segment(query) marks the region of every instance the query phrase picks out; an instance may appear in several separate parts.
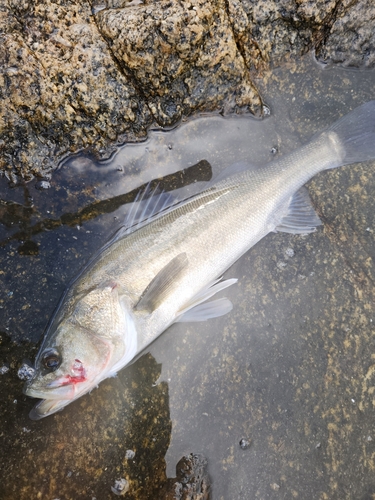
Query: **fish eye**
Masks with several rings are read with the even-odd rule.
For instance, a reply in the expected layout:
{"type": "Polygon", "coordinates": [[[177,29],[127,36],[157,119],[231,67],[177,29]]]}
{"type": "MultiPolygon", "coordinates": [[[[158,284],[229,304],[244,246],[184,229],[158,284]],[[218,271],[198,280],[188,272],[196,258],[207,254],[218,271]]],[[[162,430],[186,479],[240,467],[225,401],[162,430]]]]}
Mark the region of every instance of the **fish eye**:
{"type": "Polygon", "coordinates": [[[42,358],[42,363],[44,367],[45,368],[51,371],[54,371],[60,366],[61,362],[61,356],[59,352],[55,349],[48,349],[43,353],[42,358]]]}

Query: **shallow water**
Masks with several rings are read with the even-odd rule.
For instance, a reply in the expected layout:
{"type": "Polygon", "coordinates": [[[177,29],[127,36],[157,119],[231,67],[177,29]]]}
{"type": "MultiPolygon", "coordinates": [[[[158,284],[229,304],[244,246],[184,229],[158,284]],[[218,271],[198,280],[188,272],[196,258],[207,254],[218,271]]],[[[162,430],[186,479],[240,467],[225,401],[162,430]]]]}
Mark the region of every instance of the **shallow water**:
{"type": "Polygon", "coordinates": [[[202,324],[176,324],[163,334],[136,363],[57,415],[32,423],[26,415],[35,402],[23,396],[17,370],[25,358],[33,359],[44,328],[65,287],[91,255],[100,248],[122,222],[139,186],[157,178],[163,188],[191,193],[226,166],[241,159],[260,164],[292,150],[357,105],[375,97],[375,73],[320,67],[309,58],[274,70],[259,85],[272,114],[262,121],[246,116],[229,117],[213,116],[191,119],[170,132],[153,130],[143,144],[125,146],[104,163],[88,155],[78,155],[66,161],[47,186],[36,182],[10,189],[3,178],[0,185],[0,308],[1,328],[0,365],[11,368],[1,376],[2,449],[0,498],[114,498],[110,488],[122,477],[131,483],[126,498],[157,498],[166,475],[173,478],[177,462],[187,453],[200,453],[207,458],[213,499],[272,498],[371,498],[375,493],[375,426],[373,422],[374,354],[375,212],[373,163],[322,173],[309,183],[310,195],[325,226],[307,237],[278,234],[269,235],[237,262],[225,275],[239,278],[239,284],[225,293],[235,304],[230,315],[202,324]],[[243,450],[241,439],[249,443],[243,450]]]}

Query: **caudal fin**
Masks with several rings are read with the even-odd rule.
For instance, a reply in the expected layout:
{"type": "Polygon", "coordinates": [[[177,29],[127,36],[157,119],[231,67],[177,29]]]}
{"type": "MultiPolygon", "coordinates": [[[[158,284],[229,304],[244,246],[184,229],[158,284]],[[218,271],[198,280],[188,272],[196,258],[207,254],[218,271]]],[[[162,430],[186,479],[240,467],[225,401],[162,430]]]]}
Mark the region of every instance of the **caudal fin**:
{"type": "Polygon", "coordinates": [[[375,100],[366,103],[356,108],[333,124],[329,129],[335,132],[339,137],[340,143],[344,148],[345,152],[342,164],[348,164],[366,161],[375,159],[375,100]]]}

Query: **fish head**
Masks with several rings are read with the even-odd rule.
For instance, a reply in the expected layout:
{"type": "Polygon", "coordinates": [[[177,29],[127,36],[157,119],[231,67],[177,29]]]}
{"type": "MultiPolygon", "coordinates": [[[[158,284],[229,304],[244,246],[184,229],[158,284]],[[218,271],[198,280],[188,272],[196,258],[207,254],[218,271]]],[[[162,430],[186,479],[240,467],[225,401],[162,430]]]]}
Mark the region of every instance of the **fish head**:
{"type": "Polygon", "coordinates": [[[137,343],[134,323],[129,309],[113,284],[105,284],[84,294],[75,302],[73,307],[66,308],[66,312],[55,331],[47,331],[46,337],[35,361],[35,372],[33,378],[25,383],[24,392],[28,396],[43,399],[31,411],[30,418],[36,420],[52,414],[62,409],[70,403],[95,388],[104,379],[113,375],[134,357],[137,343]]]}

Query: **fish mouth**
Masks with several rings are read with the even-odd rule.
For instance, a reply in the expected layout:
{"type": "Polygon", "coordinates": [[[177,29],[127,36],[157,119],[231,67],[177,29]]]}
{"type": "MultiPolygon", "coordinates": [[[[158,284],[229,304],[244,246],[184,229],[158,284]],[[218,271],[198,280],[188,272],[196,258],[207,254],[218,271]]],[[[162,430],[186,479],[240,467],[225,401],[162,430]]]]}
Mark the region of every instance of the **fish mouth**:
{"type": "Polygon", "coordinates": [[[40,389],[31,387],[25,387],[23,392],[28,396],[35,398],[41,399],[30,412],[29,417],[33,420],[38,420],[61,410],[85,393],[86,393],[91,389],[86,387],[80,391],[76,391],[76,386],[72,385],[64,385],[59,387],[43,388],[40,389]]]}
{"type": "Polygon", "coordinates": [[[65,386],[59,387],[52,390],[34,388],[29,386],[25,386],[23,391],[27,396],[35,398],[42,399],[34,407],[29,414],[30,419],[35,420],[39,420],[45,417],[61,410],[73,401],[72,394],[72,388],[65,386]]]}
{"type": "Polygon", "coordinates": [[[37,379],[32,379],[25,384],[23,391],[27,396],[43,399],[66,399],[73,400],[79,395],[88,391],[87,387],[88,381],[86,377],[80,374],[79,376],[73,376],[68,374],[59,377],[49,382],[41,382],[37,379]]]}
{"type": "Polygon", "coordinates": [[[24,394],[30,397],[49,400],[58,400],[62,399],[66,400],[71,401],[75,396],[74,386],[65,385],[59,386],[54,386],[50,387],[48,386],[40,388],[30,386],[26,385],[23,390],[24,394]]]}
{"type": "Polygon", "coordinates": [[[29,414],[29,418],[34,421],[39,420],[52,414],[62,410],[66,406],[72,402],[71,400],[43,399],[35,405],[29,414]]]}
{"type": "Polygon", "coordinates": [[[60,377],[60,378],[45,385],[40,386],[39,384],[33,384],[33,380],[29,381],[23,388],[23,393],[30,397],[41,399],[30,412],[29,417],[33,420],[38,420],[61,410],[75,400],[87,393],[97,386],[98,382],[90,383],[85,379],[84,380],[71,377],[60,377]]]}

